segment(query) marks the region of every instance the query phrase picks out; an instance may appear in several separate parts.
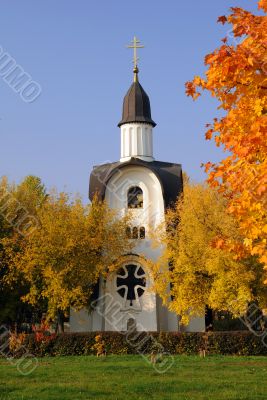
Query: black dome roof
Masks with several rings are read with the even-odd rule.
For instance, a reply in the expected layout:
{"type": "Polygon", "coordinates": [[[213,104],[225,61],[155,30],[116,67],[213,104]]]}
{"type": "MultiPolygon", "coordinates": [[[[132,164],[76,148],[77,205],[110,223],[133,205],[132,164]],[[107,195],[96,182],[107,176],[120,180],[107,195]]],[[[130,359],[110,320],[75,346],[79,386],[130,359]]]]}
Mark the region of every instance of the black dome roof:
{"type": "Polygon", "coordinates": [[[156,124],[152,119],[151,116],[150,101],[148,96],[145,91],[141,85],[137,78],[132,84],[124,98],[123,105],[123,109],[122,120],[118,123],[119,128],[122,125],[127,123],[138,122],[150,124],[155,128],[156,124]]]}

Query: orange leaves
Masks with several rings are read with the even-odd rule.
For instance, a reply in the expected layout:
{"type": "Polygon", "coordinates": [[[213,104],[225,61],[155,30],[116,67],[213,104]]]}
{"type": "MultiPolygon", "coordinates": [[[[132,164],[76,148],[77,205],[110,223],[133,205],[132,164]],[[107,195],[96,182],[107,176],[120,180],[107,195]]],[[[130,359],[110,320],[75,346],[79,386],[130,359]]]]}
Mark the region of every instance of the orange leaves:
{"type": "Polygon", "coordinates": [[[207,162],[205,165],[205,172],[207,173],[214,164],[210,162],[207,162]]]}
{"type": "Polygon", "coordinates": [[[254,61],[252,57],[250,56],[249,55],[248,60],[249,65],[253,66],[254,65],[254,61]]]}
{"type": "Polygon", "coordinates": [[[214,178],[219,178],[223,176],[224,174],[224,172],[222,168],[218,169],[217,170],[214,174],[214,178]]]}
{"type": "Polygon", "coordinates": [[[187,96],[191,96],[193,99],[196,93],[196,88],[194,83],[192,82],[186,82],[185,87],[186,85],[186,94],[187,96]]]}
{"type": "Polygon", "coordinates": [[[216,240],[215,241],[215,242],[211,244],[213,244],[215,248],[219,249],[223,249],[225,244],[225,240],[221,238],[216,240]]]}
{"type": "Polygon", "coordinates": [[[258,3],[258,8],[261,9],[263,9],[266,13],[267,11],[267,0],[260,0],[258,3]]]}
{"type": "Polygon", "coordinates": [[[210,140],[212,138],[213,130],[214,129],[210,129],[206,132],[205,136],[207,140],[210,140]]]}
{"type": "MultiPolygon", "coordinates": [[[[264,264],[265,264],[264,270],[265,269],[266,271],[267,267],[267,256],[263,256],[260,258],[260,262],[264,264]]],[[[264,282],[266,285],[267,281],[264,282]]]]}
{"type": "Polygon", "coordinates": [[[194,100],[198,98],[200,95],[200,93],[196,91],[196,88],[201,86],[202,90],[205,86],[205,81],[198,76],[196,76],[192,82],[186,82],[185,86],[186,88],[186,94],[187,96],[191,96],[194,100]]]}
{"type": "Polygon", "coordinates": [[[222,23],[224,25],[227,21],[227,19],[225,15],[218,17],[217,21],[218,23],[222,23]]]}
{"type": "MultiPolygon", "coordinates": [[[[261,101],[261,99],[257,99],[255,102],[255,104],[254,109],[257,116],[261,116],[262,115],[263,105],[261,101]]],[[[256,124],[255,127],[256,132],[258,127],[256,124]]]]}
{"type": "Polygon", "coordinates": [[[204,61],[205,65],[209,65],[210,64],[216,60],[216,54],[212,53],[207,55],[206,55],[204,59],[204,61]]]}
{"type": "Polygon", "coordinates": [[[195,86],[198,86],[203,88],[204,85],[205,87],[205,81],[198,76],[195,76],[194,78],[194,82],[195,86]]]}
{"type": "MultiPolygon", "coordinates": [[[[255,15],[239,7],[233,7],[229,16],[222,16],[218,18],[218,22],[232,24],[232,35],[228,37],[228,41],[232,40],[232,45],[226,45],[227,37],[223,39],[223,44],[205,57],[205,64],[207,68],[204,82],[198,77],[193,79],[194,94],[199,89],[206,90],[219,101],[219,109],[224,110],[225,114],[222,118],[215,120],[209,125],[205,135],[206,140],[214,139],[216,146],[222,146],[226,151],[231,152],[231,156],[215,165],[209,162],[205,166],[205,170],[208,174],[208,184],[216,188],[228,198],[228,210],[234,215],[239,225],[240,232],[251,245],[247,246],[243,242],[243,247],[251,249],[251,254],[261,257],[261,262],[267,263],[267,237],[266,226],[267,204],[267,99],[266,93],[267,85],[266,73],[267,69],[267,16],[255,15]]],[[[260,9],[267,11],[267,0],[262,0],[257,3],[260,9]]],[[[235,254],[240,255],[242,251],[239,247],[235,254]]]]}
{"type": "MultiPolygon", "coordinates": [[[[260,185],[257,189],[257,194],[258,194],[261,196],[265,191],[266,193],[267,187],[266,185],[260,185]]],[[[266,232],[267,234],[267,231],[266,232]]]]}

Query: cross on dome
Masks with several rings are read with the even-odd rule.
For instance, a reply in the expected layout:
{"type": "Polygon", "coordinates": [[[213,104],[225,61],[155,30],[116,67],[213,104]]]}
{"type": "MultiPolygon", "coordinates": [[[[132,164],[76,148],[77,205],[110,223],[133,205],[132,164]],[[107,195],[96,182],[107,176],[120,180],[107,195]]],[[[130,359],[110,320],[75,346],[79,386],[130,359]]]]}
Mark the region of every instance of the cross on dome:
{"type": "Polygon", "coordinates": [[[131,42],[133,44],[127,45],[127,48],[133,48],[134,54],[133,60],[134,68],[133,70],[134,74],[134,81],[136,82],[138,78],[138,75],[137,75],[139,71],[138,66],[139,57],[137,55],[137,49],[144,48],[144,45],[140,44],[141,43],[140,40],[139,41],[135,35],[134,38],[131,42]]]}
{"type": "Polygon", "coordinates": [[[138,62],[137,49],[144,47],[137,38],[135,35],[134,38],[130,45],[126,46],[129,48],[133,48],[134,52],[133,65],[134,63],[134,81],[128,91],[125,97],[124,96],[122,118],[118,125],[119,127],[125,124],[134,123],[139,123],[152,125],[152,127],[156,127],[156,123],[152,120],[151,115],[151,111],[149,98],[145,91],[141,85],[138,80],[138,62]]]}

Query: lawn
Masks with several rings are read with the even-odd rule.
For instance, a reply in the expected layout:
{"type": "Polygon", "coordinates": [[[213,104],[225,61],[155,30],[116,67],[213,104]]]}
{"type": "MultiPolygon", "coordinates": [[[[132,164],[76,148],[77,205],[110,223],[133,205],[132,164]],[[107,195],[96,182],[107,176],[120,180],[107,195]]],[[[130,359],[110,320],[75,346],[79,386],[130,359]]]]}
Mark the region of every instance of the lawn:
{"type": "Polygon", "coordinates": [[[69,400],[90,399],[102,400],[107,399],[118,400],[153,399],[180,400],[221,399],[234,400],[245,399],[250,400],[267,399],[267,388],[266,384],[267,372],[267,357],[246,357],[210,356],[203,359],[197,356],[174,356],[174,363],[167,372],[160,374],[140,356],[109,356],[105,358],[98,358],[91,356],[82,356],[45,358],[39,359],[37,368],[29,376],[24,376],[18,372],[17,367],[4,359],[0,359],[0,400],[53,400],[60,399],[69,400]]]}

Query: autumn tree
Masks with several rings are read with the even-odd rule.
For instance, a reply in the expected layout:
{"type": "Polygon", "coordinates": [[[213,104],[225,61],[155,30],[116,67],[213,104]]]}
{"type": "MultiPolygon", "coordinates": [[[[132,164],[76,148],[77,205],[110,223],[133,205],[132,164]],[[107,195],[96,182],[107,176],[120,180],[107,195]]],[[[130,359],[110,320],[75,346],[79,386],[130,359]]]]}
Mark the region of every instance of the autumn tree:
{"type": "Polygon", "coordinates": [[[27,176],[19,185],[11,184],[4,176],[0,181],[0,321],[8,323],[20,323],[25,316],[30,314],[33,310],[31,307],[21,301],[21,297],[27,293],[28,289],[28,285],[21,272],[10,268],[10,255],[17,253],[20,251],[25,235],[29,234],[35,227],[37,220],[37,209],[45,200],[46,196],[46,190],[39,177],[33,176],[27,176]],[[9,243],[8,252],[4,245],[5,241],[9,243]]]}
{"type": "Polygon", "coordinates": [[[206,305],[214,310],[229,311],[237,317],[246,311],[249,301],[256,300],[262,306],[266,307],[267,289],[261,285],[263,270],[256,258],[251,256],[241,260],[235,260],[230,252],[224,246],[225,238],[243,243],[236,220],[227,211],[227,200],[215,190],[205,185],[185,183],[183,193],[177,202],[175,207],[167,212],[166,219],[167,230],[161,228],[161,237],[166,246],[163,256],[154,268],[155,278],[155,289],[161,296],[170,309],[182,317],[182,323],[187,324],[190,318],[196,316],[203,316],[206,305]],[[169,283],[171,283],[171,288],[168,292],[169,283]]]}
{"type": "Polygon", "coordinates": [[[204,78],[196,76],[193,81],[186,84],[186,93],[195,99],[201,94],[201,90],[207,91],[219,101],[219,109],[223,111],[223,116],[214,119],[213,123],[209,124],[206,134],[207,141],[213,138],[217,146],[222,146],[230,155],[217,164],[207,163],[206,170],[209,174],[208,183],[219,190],[228,200],[228,209],[237,219],[243,240],[242,244],[232,241],[228,244],[228,249],[238,257],[243,257],[246,252],[258,256],[267,270],[267,122],[267,20],[266,16],[267,6],[267,0],[260,0],[257,5],[261,11],[261,15],[255,15],[241,8],[235,7],[231,8],[231,15],[219,17],[218,21],[223,24],[227,23],[232,26],[231,34],[222,40],[223,44],[212,53],[205,56],[205,63],[207,70],[204,78]]]}
{"type": "Polygon", "coordinates": [[[10,264],[17,272],[22,273],[29,286],[29,292],[22,298],[28,303],[35,305],[43,299],[48,302],[47,317],[53,320],[57,317],[60,321],[62,326],[62,315],[68,312],[69,308],[72,307],[78,310],[88,305],[94,287],[100,276],[117,267],[121,256],[132,249],[133,242],[127,239],[125,234],[128,218],[119,218],[114,211],[108,208],[106,204],[95,199],[91,205],[85,207],[79,198],[72,199],[65,193],[55,193],[49,194],[45,202],[37,210],[38,226],[32,231],[30,235],[23,238],[20,251],[15,253],[12,241],[5,241],[6,252],[10,252],[10,264]]]}

